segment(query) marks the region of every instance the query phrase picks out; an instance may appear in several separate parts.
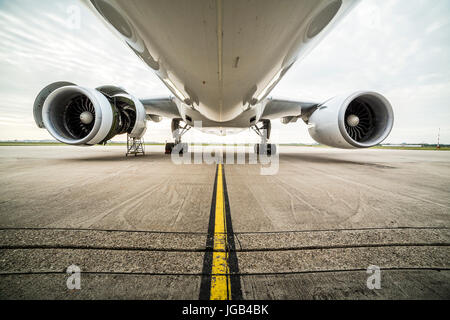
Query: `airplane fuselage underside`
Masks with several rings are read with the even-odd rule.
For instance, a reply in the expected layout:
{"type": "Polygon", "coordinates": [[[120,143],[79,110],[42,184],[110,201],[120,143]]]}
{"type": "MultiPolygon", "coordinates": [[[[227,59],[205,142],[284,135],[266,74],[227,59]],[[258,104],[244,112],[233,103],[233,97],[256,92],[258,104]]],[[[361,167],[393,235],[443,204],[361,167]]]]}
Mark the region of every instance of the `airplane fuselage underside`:
{"type": "MultiPolygon", "coordinates": [[[[173,93],[182,101],[206,118],[215,122],[230,122],[222,126],[242,126],[229,121],[242,114],[244,110],[251,108],[266,96],[295,61],[305,55],[324,35],[330,26],[342,18],[355,1],[345,0],[286,0],[282,1],[264,0],[243,1],[237,0],[182,1],[148,0],[121,1],[117,0],[84,0],[115,29],[117,33],[144,62],[151,67],[173,93]]],[[[248,127],[248,118],[243,127],[248,127]]],[[[194,114],[190,117],[200,118],[194,114]]]]}

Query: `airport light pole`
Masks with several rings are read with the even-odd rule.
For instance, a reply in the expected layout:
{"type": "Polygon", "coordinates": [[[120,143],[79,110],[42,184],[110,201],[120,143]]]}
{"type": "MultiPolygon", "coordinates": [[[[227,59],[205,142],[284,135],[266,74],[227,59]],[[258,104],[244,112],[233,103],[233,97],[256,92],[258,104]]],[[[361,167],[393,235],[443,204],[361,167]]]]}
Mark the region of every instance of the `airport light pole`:
{"type": "Polygon", "coordinates": [[[438,136],[437,149],[440,149],[440,127],[438,131],[438,136]]]}

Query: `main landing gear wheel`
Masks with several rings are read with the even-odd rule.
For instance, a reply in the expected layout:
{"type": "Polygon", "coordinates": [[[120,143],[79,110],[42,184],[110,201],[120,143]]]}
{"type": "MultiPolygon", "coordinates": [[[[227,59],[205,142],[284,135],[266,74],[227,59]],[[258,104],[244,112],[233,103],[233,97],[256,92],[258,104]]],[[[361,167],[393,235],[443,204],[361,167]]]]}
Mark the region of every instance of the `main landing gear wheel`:
{"type": "Polygon", "coordinates": [[[180,126],[180,122],[184,120],[180,119],[173,119],[171,125],[172,134],[175,141],[175,143],[166,143],[165,150],[165,154],[171,154],[173,150],[174,151],[179,153],[180,154],[187,153],[188,151],[188,144],[186,143],[182,143],[181,140],[182,135],[184,135],[191,127],[187,124],[183,125],[185,126],[180,126]]]}
{"type": "Polygon", "coordinates": [[[270,137],[271,128],[271,124],[270,120],[262,120],[257,124],[255,124],[252,128],[261,138],[261,143],[255,145],[254,148],[255,153],[259,155],[275,155],[277,151],[276,149],[276,145],[274,144],[270,144],[268,141],[270,137]],[[258,124],[263,124],[259,126],[258,125],[258,124]]]}
{"type": "Polygon", "coordinates": [[[275,144],[255,144],[254,147],[254,152],[259,155],[275,155],[277,151],[276,146],[275,144]]]}
{"type": "Polygon", "coordinates": [[[174,150],[180,154],[187,153],[188,151],[188,143],[181,143],[177,144],[173,143],[166,143],[165,148],[165,154],[171,154],[173,150],[174,150]]]}
{"type": "Polygon", "coordinates": [[[165,148],[165,154],[171,154],[173,149],[175,145],[174,143],[166,143],[165,148]]]}

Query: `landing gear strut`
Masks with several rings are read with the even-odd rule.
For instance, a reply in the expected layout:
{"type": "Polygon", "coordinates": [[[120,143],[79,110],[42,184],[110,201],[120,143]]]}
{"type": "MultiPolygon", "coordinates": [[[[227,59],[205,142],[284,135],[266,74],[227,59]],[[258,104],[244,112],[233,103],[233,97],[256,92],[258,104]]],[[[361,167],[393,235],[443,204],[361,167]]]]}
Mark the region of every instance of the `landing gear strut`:
{"type": "Polygon", "coordinates": [[[182,121],[182,119],[173,119],[171,125],[172,134],[175,141],[174,143],[166,143],[165,148],[165,153],[167,154],[171,154],[173,150],[180,153],[180,154],[187,153],[188,151],[188,144],[186,143],[182,143],[181,140],[182,135],[183,135],[188,131],[189,131],[191,127],[187,124],[183,125],[185,126],[180,126],[180,121],[182,121]]]}
{"type": "Polygon", "coordinates": [[[271,128],[271,124],[270,120],[262,120],[260,126],[258,126],[259,123],[252,127],[252,128],[261,138],[261,143],[259,144],[255,144],[254,149],[255,153],[261,155],[275,155],[277,151],[276,149],[276,145],[274,144],[270,144],[268,141],[270,137],[271,128]]]}

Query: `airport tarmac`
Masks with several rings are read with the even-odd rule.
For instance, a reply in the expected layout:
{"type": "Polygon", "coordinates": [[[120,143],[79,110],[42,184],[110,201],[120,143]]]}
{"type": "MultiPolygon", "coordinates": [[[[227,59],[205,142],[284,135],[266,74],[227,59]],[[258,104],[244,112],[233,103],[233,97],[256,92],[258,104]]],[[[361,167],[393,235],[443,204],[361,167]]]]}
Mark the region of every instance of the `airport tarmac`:
{"type": "MultiPolygon", "coordinates": [[[[450,151],[367,150],[343,150],[309,147],[280,147],[278,169],[274,175],[261,175],[261,164],[224,164],[223,169],[232,232],[227,235],[232,238],[238,271],[230,276],[239,283],[242,299],[450,299],[450,151]],[[367,288],[367,268],[372,265],[380,267],[381,289],[367,288]]],[[[0,146],[0,299],[198,299],[205,275],[204,264],[208,241],[216,180],[217,164],[174,164],[169,155],[163,154],[164,146],[146,146],[146,156],[125,157],[125,146],[97,146],[88,148],[64,146],[0,146]],[[68,290],[66,268],[75,264],[81,268],[81,290],[68,290]]]]}

